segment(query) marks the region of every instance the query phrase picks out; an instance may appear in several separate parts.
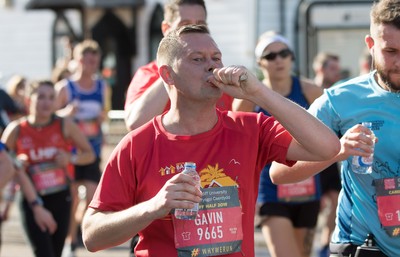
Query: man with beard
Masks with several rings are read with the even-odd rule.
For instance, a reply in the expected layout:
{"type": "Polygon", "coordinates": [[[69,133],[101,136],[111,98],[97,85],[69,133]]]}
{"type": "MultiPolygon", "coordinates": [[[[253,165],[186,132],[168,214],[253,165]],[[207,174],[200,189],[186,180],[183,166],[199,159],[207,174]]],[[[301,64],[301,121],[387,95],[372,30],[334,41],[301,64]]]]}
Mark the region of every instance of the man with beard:
{"type": "Polygon", "coordinates": [[[308,110],[339,135],[344,135],[341,139],[341,150],[336,157],[327,162],[299,162],[291,168],[286,168],[280,165],[273,165],[270,174],[274,183],[289,183],[304,179],[315,174],[335,162],[341,161],[342,187],[339,197],[337,212],[336,226],[332,236],[330,246],[331,256],[354,256],[358,246],[363,244],[368,234],[373,237],[372,242],[380,251],[368,252],[375,256],[400,256],[400,151],[398,127],[400,122],[399,112],[400,108],[400,0],[381,0],[373,5],[370,14],[371,21],[370,34],[366,36],[365,41],[373,60],[373,70],[369,74],[363,75],[326,90],[325,94],[316,100],[308,110]],[[353,171],[352,164],[352,156],[358,156],[368,157],[374,151],[371,174],[358,174],[353,171]],[[373,141],[371,131],[359,124],[366,121],[372,123],[372,131],[377,139],[375,147],[373,141]]]}

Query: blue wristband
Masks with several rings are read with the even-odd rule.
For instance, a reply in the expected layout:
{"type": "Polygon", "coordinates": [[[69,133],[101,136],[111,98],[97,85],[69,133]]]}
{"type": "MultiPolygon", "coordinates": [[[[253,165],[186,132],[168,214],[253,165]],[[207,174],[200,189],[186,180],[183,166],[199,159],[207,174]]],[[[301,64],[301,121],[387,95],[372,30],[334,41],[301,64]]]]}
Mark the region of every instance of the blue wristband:
{"type": "Polygon", "coordinates": [[[5,143],[4,145],[1,141],[0,144],[0,152],[4,150],[5,148],[5,143]]]}

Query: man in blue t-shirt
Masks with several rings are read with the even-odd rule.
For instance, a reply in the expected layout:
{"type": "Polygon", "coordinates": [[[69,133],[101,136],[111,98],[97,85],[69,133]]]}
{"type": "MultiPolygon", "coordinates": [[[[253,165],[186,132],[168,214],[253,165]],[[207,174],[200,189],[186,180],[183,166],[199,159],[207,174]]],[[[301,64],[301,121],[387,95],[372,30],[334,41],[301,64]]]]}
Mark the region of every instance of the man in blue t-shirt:
{"type": "Polygon", "coordinates": [[[341,141],[342,149],[336,157],[327,162],[299,162],[291,168],[273,164],[270,175],[275,183],[289,183],[304,179],[322,170],[334,162],[341,161],[342,188],[338,200],[336,226],[331,239],[330,252],[336,256],[355,256],[357,247],[363,244],[368,235],[373,235],[373,243],[381,250],[367,256],[399,256],[400,250],[400,151],[398,127],[400,120],[399,112],[400,106],[400,0],[382,0],[372,5],[370,35],[366,36],[365,41],[372,56],[375,69],[369,73],[347,81],[328,90],[310,106],[309,112],[316,116],[335,132],[342,135],[341,141]],[[369,157],[373,151],[374,155],[371,174],[358,174],[353,171],[352,164],[352,156],[369,157]],[[358,124],[365,121],[372,123],[372,131],[358,124]],[[377,137],[377,142],[374,147],[372,133],[377,137]]]}

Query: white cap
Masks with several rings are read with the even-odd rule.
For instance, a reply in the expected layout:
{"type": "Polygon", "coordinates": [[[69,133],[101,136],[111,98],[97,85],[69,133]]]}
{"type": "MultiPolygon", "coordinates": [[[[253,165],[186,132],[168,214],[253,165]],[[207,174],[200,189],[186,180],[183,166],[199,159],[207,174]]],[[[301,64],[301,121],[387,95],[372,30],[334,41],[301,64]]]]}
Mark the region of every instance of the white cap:
{"type": "Polygon", "coordinates": [[[282,36],[278,34],[272,34],[267,32],[268,34],[268,36],[265,32],[263,35],[261,35],[259,40],[255,49],[255,55],[257,59],[260,59],[265,49],[266,48],[271,44],[276,42],[280,42],[283,43],[288,46],[289,49],[290,47],[290,45],[288,40],[282,36]]]}

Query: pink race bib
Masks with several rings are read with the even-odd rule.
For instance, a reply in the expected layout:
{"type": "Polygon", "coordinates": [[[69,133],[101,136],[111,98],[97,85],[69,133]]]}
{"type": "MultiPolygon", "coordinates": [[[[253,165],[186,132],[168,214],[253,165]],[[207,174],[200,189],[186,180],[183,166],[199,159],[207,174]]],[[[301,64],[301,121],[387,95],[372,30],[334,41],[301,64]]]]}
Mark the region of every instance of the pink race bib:
{"type": "Polygon", "coordinates": [[[86,135],[88,137],[95,137],[99,135],[100,131],[100,127],[97,121],[98,120],[92,119],[90,120],[82,120],[78,121],[78,125],[81,130],[85,136],[86,135]]]}
{"type": "Polygon", "coordinates": [[[279,201],[284,202],[298,202],[314,200],[316,197],[316,188],[314,176],[300,182],[290,184],[286,184],[278,185],[277,188],[278,192],[278,197],[279,201]]]}
{"type": "Polygon", "coordinates": [[[55,163],[51,163],[43,163],[30,166],[28,170],[37,191],[41,196],[46,195],[64,190],[68,187],[69,182],[64,169],[57,167],[55,163]]]}
{"type": "Polygon", "coordinates": [[[374,184],[376,188],[378,214],[381,224],[389,235],[393,237],[397,237],[400,236],[400,177],[396,177],[392,178],[387,178],[374,180],[374,184]]]}
{"type": "Polygon", "coordinates": [[[188,257],[215,256],[228,254],[240,251],[243,237],[242,224],[242,213],[239,200],[237,187],[233,186],[223,187],[201,189],[203,192],[203,197],[202,201],[199,205],[199,211],[196,220],[183,220],[177,219],[173,216],[175,243],[179,257],[188,257]]]}

